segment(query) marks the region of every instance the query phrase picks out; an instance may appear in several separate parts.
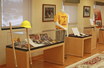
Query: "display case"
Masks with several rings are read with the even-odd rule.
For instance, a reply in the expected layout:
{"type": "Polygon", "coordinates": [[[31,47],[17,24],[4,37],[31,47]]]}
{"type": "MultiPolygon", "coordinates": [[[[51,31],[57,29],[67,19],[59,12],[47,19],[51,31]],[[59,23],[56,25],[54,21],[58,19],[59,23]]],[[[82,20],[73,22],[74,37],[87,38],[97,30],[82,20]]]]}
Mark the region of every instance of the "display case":
{"type": "MultiPolygon", "coordinates": [[[[13,32],[15,31],[11,32],[13,33],[14,44],[15,48],[15,54],[17,61],[17,67],[20,68],[30,68],[30,61],[29,56],[31,59],[30,54],[34,53],[38,51],[43,51],[44,61],[57,64],[63,65],[64,63],[64,41],[56,40],[56,31],[58,30],[54,30],[50,31],[44,31],[40,33],[33,33],[32,31],[28,31],[29,35],[29,43],[31,47],[30,48],[30,52],[27,46],[27,39],[26,32],[24,31],[17,31],[13,32]]],[[[7,39],[6,54],[6,68],[15,68],[13,49],[11,40],[11,36],[9,32],[7,34],[7,39]]]]}
{"type": "Polygon", "coordinates": [[[96,29],[93,27],[84,27],[83,33],[87,34],[92,35],[92,49],[95,49],[97,46],[97,27],[96,29]]]}
{"type": "MultiPolygon", "coordinates": [[[[62,37],[60,36],[61,35],[57,36],[56,33],[62,31],[60,30],[53,30],[49,31],[51,30],[47,31],[44,31],[39,33],[35,33],[31,30],[29,30],[29,41],[31,50],[32,50],[40,48],[49,46],[57,44],[64,42],[63,40],[62,42],[62,37]],[[60,38],[61,37],[61,41],[60,39],[56,39],[56,37],[59,37],[60,38]]],[[[27,40],[26,31],[13,31],[12,34],[13,32],[13,37],[15,49],[24,50],[24,51],[28,51],[28,47],[27,40]]],[[[7,35],[7,46],[5,47],[12,48],[12,45],[10,32],[8,32],[7,35]]]]}

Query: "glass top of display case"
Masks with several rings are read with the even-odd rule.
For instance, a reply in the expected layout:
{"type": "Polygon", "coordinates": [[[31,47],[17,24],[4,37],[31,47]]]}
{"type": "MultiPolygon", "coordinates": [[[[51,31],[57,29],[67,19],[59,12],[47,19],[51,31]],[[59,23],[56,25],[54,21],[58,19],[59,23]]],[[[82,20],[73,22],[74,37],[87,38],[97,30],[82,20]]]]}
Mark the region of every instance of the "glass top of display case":
{"type": "MultiPolygon", "coordinates": [[[[64,42],[63,37],[62,38],[63,32],[60,30],[55,31],[57,30],[55,30],[51,30],[53,31],[47,31],[39,33],[35,33],[31,31],[27,31],[29,32],[29,42],[31,50],[37,49],[45,47],[50,46],[57,44],[62,43],[64,42]],[[58,31],[58,36],[57,34],[58,31]],[[59,35],[60,34],[62,35],[59,35]],[[60,39],[57,39],[58,38],[60,39]]],[[[15,49],[26,51],[28,51],[27,36],[25,31],[13,31],[12,34],[13,32],[13,37],[15,49]]],[[[7,34],[7,46],[5,47],[10,48],[12,48],[11,38],[10,34],[11,35],[9,31],[7,34]]]]}

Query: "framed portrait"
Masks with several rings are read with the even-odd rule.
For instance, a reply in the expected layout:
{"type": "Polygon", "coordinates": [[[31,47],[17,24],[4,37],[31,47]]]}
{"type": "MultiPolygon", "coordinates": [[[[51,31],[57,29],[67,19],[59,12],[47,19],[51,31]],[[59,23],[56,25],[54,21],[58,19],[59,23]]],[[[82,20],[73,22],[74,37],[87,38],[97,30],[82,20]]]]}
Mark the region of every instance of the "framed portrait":
{"type": "Polygon", "coordinates": [[[90,17],[90,6],[83,6],[83,17],[90,17]]]}
{"type": "Polygon", "coordinates": [[[45,22],[50,22],[54,21],[54,17],[56,13],[56,5],[48,4],[43,4],[42,7],[42,21],[45,22]]]}

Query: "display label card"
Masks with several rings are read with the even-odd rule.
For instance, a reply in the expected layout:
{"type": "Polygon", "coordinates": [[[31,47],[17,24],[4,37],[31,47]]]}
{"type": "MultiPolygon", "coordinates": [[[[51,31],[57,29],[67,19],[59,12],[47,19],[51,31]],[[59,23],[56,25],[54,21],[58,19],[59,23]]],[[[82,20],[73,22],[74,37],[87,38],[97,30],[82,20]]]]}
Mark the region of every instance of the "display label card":
{"type": "MultiPolygon", "coordinates": [[[[37,47],[45,45],[43,44],[38,44],[34,43],[29,37],[29,42],[32,46],[37,47]]],[[[27,39],[24,40],[27,42],[27,39]]]]}
{"type": "Polygon", "coordinates": [[[80,34],[77,28],[77,27],[73,28],[72,29],[72,30],[74,34],[75,35],[80,36],[80,34]]]}
{"type": "Polygon", "coordinates": [[[90,19],[90,24],[93,25],[94,25],[93,21],[94,20],[90,19]]]}

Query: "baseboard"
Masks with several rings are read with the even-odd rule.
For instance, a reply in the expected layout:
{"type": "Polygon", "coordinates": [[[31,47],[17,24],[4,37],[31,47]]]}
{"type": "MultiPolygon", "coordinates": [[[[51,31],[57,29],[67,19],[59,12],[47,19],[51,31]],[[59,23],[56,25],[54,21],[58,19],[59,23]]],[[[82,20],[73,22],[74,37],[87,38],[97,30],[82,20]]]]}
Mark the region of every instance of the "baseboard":
{"type": "Polygon", "coordinates": [[[0,65],[0,68],[5,67],[6,67],[6,64],[2,64],[4,65],[0,65]]]}
{"type": "Polygon", "coordinates": [[[33,55],[32,60],[36,59],[43,58],[43,54],[35,56],[34,57],[33,55]]]}
{"type": "MultiPolygon", "coordinates": [[[[40,55],[34,56],[33,55],[32,60],[33,60],[41,58],[43,58],[43,54],[40,55]]],[[[6,64],[2,64],[4,65],[0,65],[0,68],[5,67],[6,67],[6,64]]]]}

